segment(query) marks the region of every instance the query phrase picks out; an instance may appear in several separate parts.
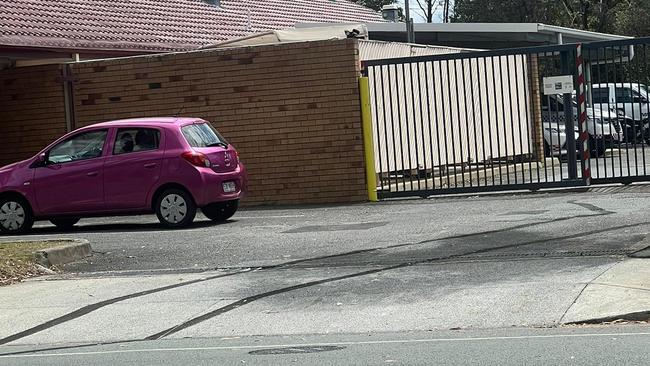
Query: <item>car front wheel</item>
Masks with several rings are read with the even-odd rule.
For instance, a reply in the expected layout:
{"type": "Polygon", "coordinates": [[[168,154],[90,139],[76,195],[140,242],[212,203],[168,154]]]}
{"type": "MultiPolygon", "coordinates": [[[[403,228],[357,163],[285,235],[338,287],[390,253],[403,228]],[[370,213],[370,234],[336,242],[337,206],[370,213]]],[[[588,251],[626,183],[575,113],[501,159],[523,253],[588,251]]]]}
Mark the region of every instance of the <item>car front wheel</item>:
{"type": "Polygon", "coordinates": [[[589,143],[590,153],[593,157],[597,158],[601,157],[605,154],[606,150],[605,141],[601,139],[596,139],[592,137],[589,138],[589,143]]]}
{"type": "Polygon", "coordinates": [[[193,221],[195,217],[197,208],[191,196],[186,191],[178,189],[168,189],[161,194],[157,200],[155,206],[155,210],[158,218],[162,225],[167,228],[183,228],[189,226],[193,221]]]}
{"type": "Polygon", "coordinates": [[[209,204],[201,209],[205,216],[213,221],[217,222],[221,222],[225,221],[233,216],[236,212],[238,208],[239,200],[234,200],[232,201],[222,202],[209,204]]]}
{"type": "Polygon", "coordinates": [[[4,234],[21,234],[30,230],[33,225],[33,216],[29,207],[24,200],[16,198],[5,198],[0,200],[0,232],[4,234]]]}

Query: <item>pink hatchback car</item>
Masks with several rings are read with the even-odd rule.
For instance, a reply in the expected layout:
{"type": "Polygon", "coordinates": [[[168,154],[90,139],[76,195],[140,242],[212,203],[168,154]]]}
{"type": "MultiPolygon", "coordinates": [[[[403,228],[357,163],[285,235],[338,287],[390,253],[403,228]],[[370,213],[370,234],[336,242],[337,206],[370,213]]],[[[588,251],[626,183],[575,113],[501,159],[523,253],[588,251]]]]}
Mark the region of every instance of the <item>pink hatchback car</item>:
{"type": "Polygon", "coordinates": [[[81,217],[141,214],[155,212],[163,226],[170,228],[186,227],[193,222],[198,207],[212,221],[225,221],[235,213],[240,199],[245,194],[247,181],[245,168],[239,159],[237,151],[206,121],[194,118],[172,118],[125,119],[124,120],[101,123],[79,129],[62,137],[47,147],[33,158],[0,168],[0,233],[18,234],[30,230],[35,220],[49,220],[59,228],[70,229],[81,217]]]}

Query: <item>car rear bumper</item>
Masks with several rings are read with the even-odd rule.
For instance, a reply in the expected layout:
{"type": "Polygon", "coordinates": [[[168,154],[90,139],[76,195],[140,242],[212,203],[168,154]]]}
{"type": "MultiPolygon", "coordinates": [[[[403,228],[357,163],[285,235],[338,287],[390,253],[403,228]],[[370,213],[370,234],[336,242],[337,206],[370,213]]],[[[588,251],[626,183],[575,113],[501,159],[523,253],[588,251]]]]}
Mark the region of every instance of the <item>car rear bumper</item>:
{"type": "Polygon", "coordinates": [[[193,193],[197,206],[202,207],[211,203],[219,202],[242,199],[245,195],[247,191],[247,175],[244,165],[240,163],[236,169],[232,172],[220,173],[215,172],[209,168],[201,169],[201,175],[203,183],[201,191],[193,193]],[[225,192],[223,183],[234,182],[235,188],[235,192],[225,192]]]}

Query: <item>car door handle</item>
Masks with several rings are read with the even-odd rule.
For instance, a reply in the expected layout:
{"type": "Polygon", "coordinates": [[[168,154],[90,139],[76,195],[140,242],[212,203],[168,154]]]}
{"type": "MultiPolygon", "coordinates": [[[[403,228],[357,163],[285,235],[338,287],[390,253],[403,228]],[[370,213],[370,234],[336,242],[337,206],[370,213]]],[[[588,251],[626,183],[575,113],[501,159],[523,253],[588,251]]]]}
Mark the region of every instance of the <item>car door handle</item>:
{"type": "Polygon", "coordinates": [[[155,168],[157,165],[157,163],[148,163],[143,166],[148,169],[155,168]]]}
{"type": "Polygon", "coordinates": [[[95,177],[99,175],[99,172],[93,171],[95,172],[90,172],[86,174],[89,177],[95,177]]]}

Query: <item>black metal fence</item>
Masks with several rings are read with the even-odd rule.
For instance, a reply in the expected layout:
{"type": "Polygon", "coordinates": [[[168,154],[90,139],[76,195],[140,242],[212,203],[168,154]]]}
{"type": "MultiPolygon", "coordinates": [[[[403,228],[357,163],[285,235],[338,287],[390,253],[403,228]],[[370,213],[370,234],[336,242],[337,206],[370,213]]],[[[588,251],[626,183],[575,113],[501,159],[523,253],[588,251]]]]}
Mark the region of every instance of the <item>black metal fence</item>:
{"type": "Polygon", "coordinates": [[[625,40],[572,45],[437,55],[366,61],[363,69],[370,83],[378,195],[382,198],[502,190],[536,189],[597,183],[627,183],[650,180],[650,37],[625,40]],[[548,76],[572,76],[573,93],[558,94],[544,89],[549,87],[548,76]]]}
{"type": "Polygon", "coordinates": [[[650,82],[650,38],[640,38],[621,41],[591,43],[583,45],[587,96],[587,110],[591,117],[589,121],[590,127],[597,135],[602,130],[606,131],[611,128],[621,131],[620,139],[610,146],[602,147],[603,154],[591,158],[589,162],[593,183],[625,183],[650,180],[650,129],[648,115],[650,104],[649,90],[650,82]]]}
{"type": "Polygon", "coordinates": [[[534,189],[585,184],[581,167],[585,161],[578,160],[576,151],[582,146],[576,126],[576,104],[570,93],[562,95],[542,95],[543,79],[549,76],[571,75],[576,80],[576,45],[451,54],[368,61],[363,64],[370,85],[379,197],[426,196],[436,194],[518,189],[534,189]]]}

